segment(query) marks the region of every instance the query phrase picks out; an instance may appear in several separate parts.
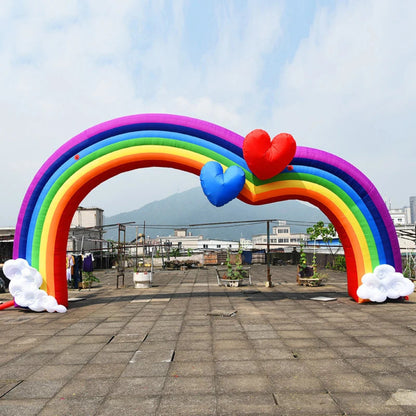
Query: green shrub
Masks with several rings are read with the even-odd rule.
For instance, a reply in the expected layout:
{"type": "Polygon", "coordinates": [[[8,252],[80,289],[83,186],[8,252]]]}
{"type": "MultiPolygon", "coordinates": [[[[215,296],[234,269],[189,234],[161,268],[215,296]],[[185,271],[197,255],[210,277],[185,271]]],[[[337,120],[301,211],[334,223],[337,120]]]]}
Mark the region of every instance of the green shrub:
{"type": "Polygon", "coordinates": [[[346,261],[344,256],[336,256],[334,260],[334,264],[333,269],[338,271],[342,271],[345,272],[346,270],[346,261]]]}

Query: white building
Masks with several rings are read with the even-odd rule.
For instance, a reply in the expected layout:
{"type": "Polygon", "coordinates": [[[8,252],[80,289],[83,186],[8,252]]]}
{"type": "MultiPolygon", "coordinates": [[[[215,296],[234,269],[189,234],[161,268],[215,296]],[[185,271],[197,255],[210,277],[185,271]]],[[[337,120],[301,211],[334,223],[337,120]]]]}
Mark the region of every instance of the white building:
{"type": "Polygon", "coordinates": [[[389,212],[395,226],[401,226],[409,224],[411,224],[411,218],[410,207],[402,207],[404,208],[396,209],[389,209],[389,212]]]}
{"type": "Polygon", "coordinates": [[[95,207],[93,208],[86,208],[79,206],[76,211],[71,222],[70,228],[95,228],[103,226],[103,209],[95,207]]]}
{"type": "MultiPolygon", "coordinates": [[[[303,233],[298,233],[292,234],[291,231],[290,226],[287,225],[286,221],[279,221],[278,225],[272,227],[272,231],[270,234],[270,250],[274,250],[280,248],[290,248],[291,251],[294,247],[299,246],[301,242],[306,242],[308,238],[308,235],[303,233]]],[[[253,248],[258,249],[267,249],[267,234],[260,234],[252,237],[253,248]]]]}
{"type": "Polygon", "coordinates": [[[193,235],[184,228],[174,230],[174,235],[164,236],[152,240],[152,244],[159,244],[165,247],[178,248],[181,250],[198,250],[200,242],[204,237],[201,235],[193,235]]]}
{"type": "Polygon", "coordinates": [[[199,243],[199,247],[197,247],[201,250],[226,250],[237,251],[240,247],[240,243],[237,241],[233,241],[211,239],[209,240],[201,240],[199,243]]]}
{"type": "Polygon", "coordinates": [[[238,250],[239,246],[239,242],[237,241],[213,239],[206,239],[201,235],[193,235],[185,229],[176,229],[173,236],[160,237],[158,243],[157,239],[152,240],[157,244],[173,248],[178,248],[181,250],[223,250],[225,249],[238,250]]]}
{"type": "Polygon", "coordinates": [[[77,253],[95,251],[101,251],[103,247],[103,210],[99,208],[90,208],[78,207],[78,208],[71,222],[67,245],[67,251],[73,253],[77,253]]]}

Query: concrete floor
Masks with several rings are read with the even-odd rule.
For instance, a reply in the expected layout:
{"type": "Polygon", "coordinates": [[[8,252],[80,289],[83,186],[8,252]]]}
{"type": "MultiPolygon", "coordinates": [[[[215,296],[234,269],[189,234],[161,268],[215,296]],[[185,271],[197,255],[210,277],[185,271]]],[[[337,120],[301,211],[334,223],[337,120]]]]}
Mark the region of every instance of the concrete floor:
{"type": "MultiPolygon", "coordinates": [[[[411,295],[409,301],[378,304],[357,304],[347,296],[346,273],[328,272],[328,283],[322,287],[301,287],[296,284],[296,269],[292,266],[272,266],[273,288],[265,288],[266,270],[264,265],[252,266],[254,285],[237,288],[218,287],[213,268],[181,271],[159,271],[154,274],[154,288],[134,289],[131,274],[126,275],[126,288],[116,289],[115,271],[96,271],[102,281],[90,290],[71,290],[69,297],[81,299],[72,301],[66,314],[37,313],[16,309],[0,310],[0,415],[118,415],[257,415],[416,415],[416,295],[411,295]],[[335,297],[334,301],[323,302],[310,299],[317,296],[335,297]]],[[[10,294],[0,294],[0,300],[10,300],[10,294]]]]}

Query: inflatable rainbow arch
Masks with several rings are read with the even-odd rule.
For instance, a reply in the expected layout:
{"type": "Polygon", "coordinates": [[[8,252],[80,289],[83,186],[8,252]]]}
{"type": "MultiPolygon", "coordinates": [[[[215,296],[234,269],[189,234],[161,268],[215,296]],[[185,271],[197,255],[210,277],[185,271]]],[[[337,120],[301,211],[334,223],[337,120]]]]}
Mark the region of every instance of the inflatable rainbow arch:
{"type": "Polygon", "coordinates": [[[233,132],[208,122],[181,116],[162,114],[144,114],[123,117],[102,123],[79,134],[60,147],[45,163],[36,175],[28,189],[21,207],[16,228],[13,258],[25,258],[43,277],[42,289],[56,298],[59,304],[68,305],[68,296],[65,265],[67,239],[72,218],[79,204],[90,191],[104,181],[122,172],[145,167],[168,167],[190,172],[199,175],[202,168],[208,161],[216,161],[226,168],[233,165],[241,167],[245,173],[245,184],[237,198],[249,204],[265,204],[283,200],[296,199],[307,201],[320,208],[334,225],[340,237],[346,256],[349,295],[359,302],[365,301],[357,297],[356,291],[364,274],[373,271],[378,264],[389,264],[401,272],[401,259],[396,232],[385,203],[372,183],[356,168],[341,158],[320,150],[298,146],[290,170],[286,169],[271,179],[263,181],[254,176],[244,160],[242,148],[244,138],[233,132]]]}

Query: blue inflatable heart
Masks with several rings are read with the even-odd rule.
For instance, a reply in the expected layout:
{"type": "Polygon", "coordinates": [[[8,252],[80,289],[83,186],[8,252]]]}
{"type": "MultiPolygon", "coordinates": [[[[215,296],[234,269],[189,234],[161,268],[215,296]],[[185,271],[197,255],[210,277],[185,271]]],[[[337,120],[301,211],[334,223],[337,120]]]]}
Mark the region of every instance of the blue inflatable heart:
{"type": "Polygon", "coordinates": [[[218,162],[210,161],[203,166],[200,173],[200,178],[201,186],[205,195],[213,205],[219,207],[224,205],[238,196],[244,185],[245,181],[245,172],[239,167],[234,165],[229,167],[223,174],[223,168],[218,162]]]}

